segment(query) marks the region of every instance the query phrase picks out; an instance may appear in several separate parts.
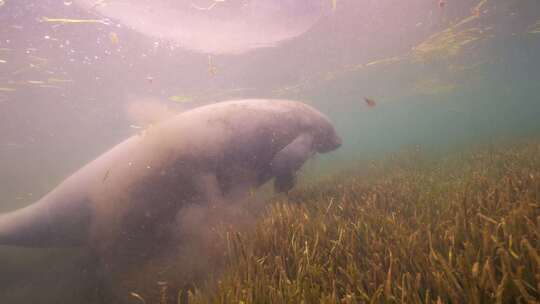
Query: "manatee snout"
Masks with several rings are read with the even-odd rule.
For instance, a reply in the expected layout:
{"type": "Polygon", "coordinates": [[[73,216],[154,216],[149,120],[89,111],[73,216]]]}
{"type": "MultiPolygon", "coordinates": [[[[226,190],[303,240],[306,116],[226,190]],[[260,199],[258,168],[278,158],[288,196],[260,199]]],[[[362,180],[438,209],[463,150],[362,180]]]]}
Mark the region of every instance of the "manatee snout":
{"type": "Polygon", "coordinates": [[[342,141],[341,137],[337,134],[334,128],[330,128],[329,131],[325,132],[319,136],[319,137],[315,144],[315,150],[319,153],[327,153],[333,151],[337,149],[342,145],[342,141]]]}

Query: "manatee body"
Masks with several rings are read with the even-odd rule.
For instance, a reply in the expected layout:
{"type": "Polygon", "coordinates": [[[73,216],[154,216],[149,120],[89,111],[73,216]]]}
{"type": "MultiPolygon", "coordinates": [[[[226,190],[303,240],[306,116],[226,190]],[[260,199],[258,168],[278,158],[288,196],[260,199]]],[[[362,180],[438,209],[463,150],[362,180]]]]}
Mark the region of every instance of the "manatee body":
{"type": "Polygon", "coordinates": [[[204,106],[182,113],[129,138],[77,171],[40,200],[32,205],[0,216],[0,244],[20,246],[41,247],[87,246],[101,256],[120,256],[126,252],[139,252],[138,261],[152,255],[152,250],[159,251],[160,240],[166,239],[179,210],[189,204],[205,204],[226,201],[228,196],[244,193],[273,179],[276,191],[287,191],[293,187],[296,172],[312,154],[332,151],[341,145],[341,140],[328,119],[318,111],[302,103],[284,100],[241,100],[224,102],[204,106]]]}
{"type": "Polygon", "coordinates": [[[217,103],[187,111],[129,138],[76,172],[36,203],[25,208],[0,216],[0,244],[37,247],[70,246],[86,244],[94,238],[102,239],[104,235],[129,232],[129,225],[141,226],[157,218],[164,221],[186,202],[218,200],[230,193],[257,187],[276,177],[276,190],[287,191],[294,185],[294,174],[309,157],[317,152],[329,152],[340,146],[341,140],[328,119],[321,113],[303,103],[284,100],[242,100],[217,103]]]}

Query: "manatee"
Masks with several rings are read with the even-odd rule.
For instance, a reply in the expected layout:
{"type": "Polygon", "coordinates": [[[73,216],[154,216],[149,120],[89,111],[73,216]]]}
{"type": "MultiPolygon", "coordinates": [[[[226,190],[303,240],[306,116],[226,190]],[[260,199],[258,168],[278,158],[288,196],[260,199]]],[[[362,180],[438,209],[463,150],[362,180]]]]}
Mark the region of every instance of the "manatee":
{"type": "Polygon", "coordinates": [[[341,140],[328,118],[317,110],[303,103],[294,101],[253,99],[219,102],[189,110],[150,127],[122,142],[80,169],[35,203],[24,208],[0,215],[0,244],[33,247],[55,247],[86,246],[99,257],[116,257],[104,262],[108,268],[107,272],[114,272],[119,259],[127,264],[132,263],[122,254],[137,252],[137,261],[143,260],[159,250],[163,240],[167,239],[179,210],[190,204],[206,204],[223,202],[232,194],[245,193],[274,179],[274,190],[281,192],[288,191],[294,186],[296,173],[308,158],[315,154],[333,151],[341,145],[341,140]]]}
{"type": "Polygon", "coordinates": [[[189,50],[212,54],[240,54],[257,48],[274,46],[283,41],[299,36],[307,31],[326,13],[330,12],[330,2],[326,0],[299,1],[295,0],[258,0],[254,1],[220,0],[115,0],[111,1],[103,0],[74,0],[78,5],[92,12],[114,20],[131,29],[150,37],[160,39],[189,50]]]}

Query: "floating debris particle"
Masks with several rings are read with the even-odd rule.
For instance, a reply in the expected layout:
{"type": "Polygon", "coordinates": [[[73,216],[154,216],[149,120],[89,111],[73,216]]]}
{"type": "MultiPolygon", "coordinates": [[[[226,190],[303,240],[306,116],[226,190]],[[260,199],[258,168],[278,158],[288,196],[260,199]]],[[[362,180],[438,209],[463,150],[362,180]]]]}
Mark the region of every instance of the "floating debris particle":
{"type": "Polygon", "coordinates": [[[533,34],[540,34],[540,20],[537,21],[537,22],[529,27],[528,33],[533,34]]]}
{"type": "Polygon", "coordinates": [[[178,95],[173,95],[175,96],[170,96],[168,99],[172,101],[180,103],[192,101],[190,100],[194,99],[190,96],[178,95]]]}
{"type": "Polygon", "coordinates": [[[73,80],[69,79],[52,78],[48,78],[47,81],[49,83],[66,83],[73,82],[73,80]]]}
{"type": "Polygon", "coordinates": [[[108,169],[105,174],[102,180],[102,182],[105,182],[109,175],[110,171],[110,169],[108,169]]]}
{"type": "Polygon", "coordinates": [[[154,79],[153,77],[149,76],[147,76],[146,79],[149,84],[152,84],[154,79]]]}
{"type": "Polygon", "coordinates": [[[7,61],[5,60],[0,59],[0,63],[7,63],[7,61]]]}
{"type": "Polygon", "coordinates": [[[159,304],[166,304],[169,302],[168,299],[168,289],[169,285],[168,282],[162,281],[157,282],[159,289],[160,297],[159,304]]]}
{"type": "MultiPolygon", "coordinates": [[[[447,59],[458,55],[462,50],[464,46],[476,41],[492,37],[489,32],[490,28],[484,29],[477,27],[462,28],[466,25],[478,19],[478,15],[475,13],[482,11],[484,5],[486,4],[487,0],[481,0],[476,6],[472,8],[473,14],[464,18],[447,28],[430,36],[424,41],[412,48],[412,52],[413,62],[429,61],[435,59],[447,59]]],[[[484,15],[488,10],[483,10],[484,15]]]]}
{"type": "Polygon", "coordinates": [[[450,27],[429,37],[423,42],[412,48],[412,56],[415,61],[423,62],[435,59],[446,59],[458,55],[464,46],[471,43],[486,37],[485,30],[478,28],[471,28],[459,31],[454,27],[450,27]]]}
{"type": "Polygon", "coordinates": [[[0,92],[11,92],[16,90],[17,89],[6,87],[0,87],[0,92]]]}
{"type": "Polygon", "coordinates": [[[2,148],[20,148],[23,146],[21,145],[13,142],[9,142],[7,143],[2,146],[0,146],[2,148]]]}
{"type": "Polygon", "coordinates": [[[136,298],[144,304],[146,304],[146,301],[138,294],[134,292],[130,292],[130,295],[136,298]]]}
{"type": "Polygon", "coordinates": [[[446,1],[444,0],[439,0],[438,4],[439,8],[443,9],[443,7],[444,9],[446,5],[446,1]]]}
{"type": "Polygon", "coordinates": [[[114,32],[110,32],[109,35],[110,42],[114,45],[118,44],[119,43],[119,39],[117,34],[114,32]]]}
{"type": "Polygon", "coordinates": [[[414,89],[413,89],[415,93],[425,95],[435,95],[446,94],[451,92],[455,90],[456,85],[451,83],[445,83],[439,80],[435,79],[424,79],[416,82],[414,89]]]}
{"type": "Polygon", "coordinates": [[[131,124],[129,127],[135,129],[140,129],[143,127],[140,126],[131,124]]]}
{"type": "Polygon", "coordinates": [[[490,62],[487,60],[485,60],[483,61],[468,65],[463,65],[451,64],[448,66],[448,70],[454,72],[459,72],[470,71],[476,69],[485,64],[490,62]]]}
{"type": "Polygon", "coordinates": [[[44,81],[34,80],[28,80],[27,83],[30,84],[45,84],[45,83],[44,81]]]}
{"type": "MultiPolygon", "coordinates": [[[[482,11],[482,7],[486,4],[487,0],[481,0],[476,6],[471,9],[472,14],[476,17],[480,17],[482,11]]],[[[487,10],[483,12],[486,13],[487,11],[487,10]]]]}
{"type": "Polygon", "coordinates": [[[47,84],[42,84],[38,86],[41,88],[48,88],[57,89],[61,89],[61,87],[53,85],[47,84]]]}
{"type": "Polygon", "coordinates": [[[331,0],[331,7],[333,11],[335,11],[337,7],[337,0],[331,0]]]}
{"type": "Polygon", "coordinates": [[[46,22],[55,23],[66,24],[87,23],[96,23],[108,25],[110,24],[106,21],[102,19],[80,19],[60,18],[54,18],[42,17],[41,21],[46,22]]]}
{"type": "Polygon", "coordinates": [[[5,3],[5,1],[4,0],[0,0],[0,7],[2,7],[5,3]]]}
{"type": "Polygon", "coordinates": [[[376,104],[376,102],[371,98],[364,97],[364,100],[367,106],[370,107],[374,107],[376,104]]]}
{"type": "Polygon", "coordinates": [[[301,83],[293,85],[287,86],[286,86],[279,88],[277,88],[272,91],[275,96],[283,96],[291,94],[296,94],[300,92],[306,85],[305,83],[301,83]]]}
{"type": "Polygon", "coordinates": [[[48,61],[48,59],[41,57],[33,55],[28,55],[28,58],[33,61],[39,62],[40,63],[44,63],[48,61]]]}
{"type": "Polygon", "coordinates": [[[217,68],[213,63],[212,56],[210,55],[208,55],[208,72],[210,76],[215,76],[217,73],[217,68]]]}
{"type": "Polygon", "coordinates": [[[480,8],[479,10],[476,6],[475,8],[471,9],[471,12],[473,16],[477,17],[477,18],[481,16],[481,13],[480,8]]]}
{"type": "Polygon", "coordinates": [[[97,2],[96,0],[91,8],[92,8],[92,9],[98,6],[105,6],[106,4],[106,2],[105,4],[106,0],[97,0],[97,2]]]}
{"type": "Polygon", "coordinates": [[[398,62],[401,60],[399,57],[389,57],[391,58],[386,58],[370,62],[365,65],[366,67],[383,64],[383,65],[388,64],[390,64],[398,62]]]}
{"type": "Polygon", "coordinates": [[[196,9],[201,10],[210,10],[214,8],[217,4],[225,2],[227,0],[214,0],[212,4],[211,4],[207,7],[201,7],[193,3],[191,3],[191,6],[196,9]]]}

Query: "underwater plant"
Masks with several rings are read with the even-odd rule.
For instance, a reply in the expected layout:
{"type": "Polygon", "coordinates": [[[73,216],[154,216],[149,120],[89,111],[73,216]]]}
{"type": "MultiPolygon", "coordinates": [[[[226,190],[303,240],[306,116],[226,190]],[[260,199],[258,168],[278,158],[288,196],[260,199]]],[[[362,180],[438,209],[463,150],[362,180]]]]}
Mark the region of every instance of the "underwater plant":
{"type": "Polygon", "coordinates": [[[275,199],[255,229],[248,232],[226,232],[227,264],[222,274],[202,287],[189,292],[189,303],[484,303],[536,303],[540,298],[540,142],[532,141],[519,145],[484,148],[439,159],[421,161],[416,152],[393,156],[385,160],[358,167],[295,191],[288,196],[275,199]]]}

